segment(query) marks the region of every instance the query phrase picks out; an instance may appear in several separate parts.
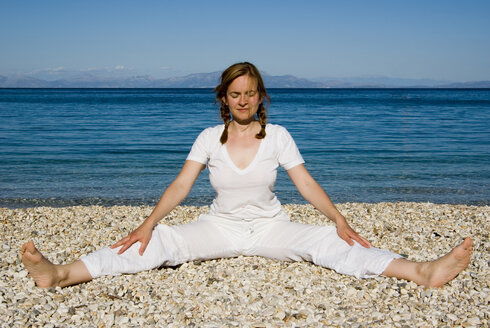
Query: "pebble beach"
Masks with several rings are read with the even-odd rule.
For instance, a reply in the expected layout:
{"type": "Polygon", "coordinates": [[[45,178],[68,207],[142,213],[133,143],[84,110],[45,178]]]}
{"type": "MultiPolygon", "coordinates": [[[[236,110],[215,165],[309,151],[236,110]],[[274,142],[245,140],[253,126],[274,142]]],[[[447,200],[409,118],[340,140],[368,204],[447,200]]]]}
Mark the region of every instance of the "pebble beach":
{"type": "MultiPolygon", "coordinates": [[[[106,206],[41,207],[18,209],[0,209],[1,231],[0,326],[6,327],[222,327],[489,327],[490,293],[489,250],[490,206],[401,203],[345,203],[336,205],[354,229],[377,247],[389,249],[417,261],[432,260],[448,252],[469,235],[474,241],[472,259],[468,268],[442,288],[423,288],[411,282],[383,277],[359,280],[306,262],[281,262],[259,257],[243,257],[186,263],[176,267],[165,267],[137,274],[106,277],[72,287],[40,289],[29,276],[20,259],[21,244],[32,239],[39,250],[51,261],[58,264],[71,262],[83,255],[115,242],[138,226],[151,212],[152,206],[106,206]]],[[[282,205],[293,221],[319,225],[333,224],[310,205],[282,205]]],[[[193,221],[200,214],[208,211],[207,207],[178,206],[162,223],[177,224],[193,221]]]]}

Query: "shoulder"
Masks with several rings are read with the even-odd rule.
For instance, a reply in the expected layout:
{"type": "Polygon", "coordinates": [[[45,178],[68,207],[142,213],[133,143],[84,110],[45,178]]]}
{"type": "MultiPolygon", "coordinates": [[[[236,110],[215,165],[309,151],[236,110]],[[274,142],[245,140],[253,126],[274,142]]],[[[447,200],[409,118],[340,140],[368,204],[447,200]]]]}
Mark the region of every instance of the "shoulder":
{"type": "Polygon", "coordinates": [[[221,124],[216,126],[205,128],[207,129],[202,130],[200,134],[199,133],[199,138],[212,138],[216,137],[219,139],[224,129],[224,124],[221,124]]]}
{"type": "Polygon", "coordinates": [[[290,134],[286,128],[280,125],[272,124],[267,124],[266,129],[266,133],[272,137],[270,138],[276,138],[280,140],[286,138],[291,138],[290,134]]]}
{"type": "Polygon", "coordinates": [[[268,139],[267,143],[277,151],[282,153],[286,149],[290,149],[292,145],[296,145],[292,137],[286,128],[280,125],[272,124],[267,124],[266,129],[266,139],[268,139]]]}
{"type": "Polygon", "coordinates": [[[272,135],[276,135],[281,134],[288,133],[286,128],[280,125],[268,123],[266,127],[266,133],[271,133],[272,135]]]}
{"type": "Polygon", "coordinates": [[[224,129],[224,125],[211,127],[202,130],[193,143],[191,150],[187,158],[189,160],[194,160],[202,164],[206,164],[210,156],[215,150],[219,148],[220,144],[219,140],[223,129],[224,129]]]}
{"type": "Polygon", "coordinates": [[[205,132],[210,134],[217,133],[222,133],[222,132],[224,128],[224,124],[220,124],[212,127],[209,127],[203,130],[202,132],[205,132]]]}

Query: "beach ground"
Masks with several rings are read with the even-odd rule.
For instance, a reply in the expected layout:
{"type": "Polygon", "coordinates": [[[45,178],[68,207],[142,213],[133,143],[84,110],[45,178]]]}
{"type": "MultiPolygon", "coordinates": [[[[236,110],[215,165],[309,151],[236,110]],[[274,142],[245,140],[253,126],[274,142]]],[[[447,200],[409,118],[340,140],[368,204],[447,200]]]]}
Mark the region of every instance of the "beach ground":
{"type": "MultiPolygon", "coordinates": [[[[489,325],[490,280],[489,255],[490,207],[423,203],[346,203],[336,205],[355,229],[375,246],[392,250],[417,261],[432,260],[446,253],[468,236],[474,239],[472,260],[468,268],[442,288],[425,289],[411,282],[382,277],[361,280],[307,263],[281,262],[258,257],[243,257],[187,263],[176,267],[162,268],[136,274],[101,278],[73,287],[43,289],[37,288],[22,264],[19,256],[21,244],[32,239],[40,251],[53,263],[68,263],[87,253],[113,243],[139,225],[153,209],[147,206],[81,206],[57,208],[45,207],[18,209],[0,209],[1,230],[0,325],[7,327],[43,326],[122,327],[160,326],[165,327],[284,327],[387,327],[476,327],[489,325]]],[[[321,225],[332,223],[309,205],[283,205],[292,221],[321,225]]],[[[163,223],[174,224],[189,222],[207,211],[207,207],[182,206],[175,209],[163,223]]]]}

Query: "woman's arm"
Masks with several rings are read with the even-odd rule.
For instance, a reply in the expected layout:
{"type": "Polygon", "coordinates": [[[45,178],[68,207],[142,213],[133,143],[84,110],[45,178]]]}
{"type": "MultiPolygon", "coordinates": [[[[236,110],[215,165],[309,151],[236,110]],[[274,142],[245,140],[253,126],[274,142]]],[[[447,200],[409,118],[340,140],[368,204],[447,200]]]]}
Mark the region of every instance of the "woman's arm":
{"type": "Polygon", "coordinates": [[[313,178],[302,163],[288,170],[287,173],[303,197],[317,209],[331,220],[336,223],[338,235],[350,245],[353,246],[353,239],[366,248],[372,245],[364,238],[360,236],[349,226],[344,217],[337,209],[323,189],[313,178]]]}
{"type": "Polygon", "coordinates": [[[123,246],[117,253],[121,254],[137,241],[141,241],[141,246],[139,250],[140,255],[142,255],[146,248],[151,238],[151,234],[153,229],[156,224],[176,207],[180,202],[186,198],[201,171],[205,168],[205,165],[195,161],[187,160],[183,166],[177,178],[170,184],[161,197],[155,208],[147,219],[135,230],[110,247],[113,248],[123,246]]]}
{"type": "Polygon", "coordinates": [[[155,208],[147,219],[148,223],[154,226],[171,211],[182,201],[187,197],[199,174],[205,167],[205,165],[195,161],[187,160],[184,164],[178,176],[167,188],[161,197],[155,208]]]}

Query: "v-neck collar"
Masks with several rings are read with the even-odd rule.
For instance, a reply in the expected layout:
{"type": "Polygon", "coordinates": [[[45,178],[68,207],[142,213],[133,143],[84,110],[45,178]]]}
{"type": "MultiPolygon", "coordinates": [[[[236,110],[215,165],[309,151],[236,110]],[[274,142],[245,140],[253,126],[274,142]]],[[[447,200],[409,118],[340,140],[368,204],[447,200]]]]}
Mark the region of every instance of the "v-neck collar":
{"type": "Polygon", "coordinates": [[[258,149],[253,160],[252,161],[246,168],[242,169],[238,168],[233,161],[230,156],[227,149],[226,144],[222,145],[225,156],[230,166],[234,171],[240,175],[243,175],[250,171],[256,164],[261,154],[263,148],[264,140],[265,138],[260,140],[260,144],[258,149]]]}

